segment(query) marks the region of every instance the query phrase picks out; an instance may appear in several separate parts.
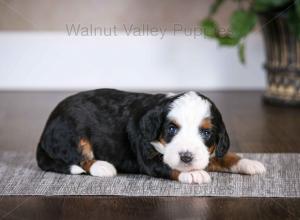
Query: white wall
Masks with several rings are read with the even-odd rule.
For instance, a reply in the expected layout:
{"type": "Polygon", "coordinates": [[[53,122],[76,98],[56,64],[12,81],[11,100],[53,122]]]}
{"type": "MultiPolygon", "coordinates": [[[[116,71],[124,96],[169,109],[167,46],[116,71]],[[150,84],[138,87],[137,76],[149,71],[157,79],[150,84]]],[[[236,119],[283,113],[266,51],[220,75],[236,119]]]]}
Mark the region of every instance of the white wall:
{"type": "Polygon", "coordinates": [[[246,52],[247,64],[244,66],[239,63],[235,49],[229,48],[221,48],[213,41],[205,39],[201,36],[196,38],[181,35],[174,36],[170,34],[161,40],[159,36],[155,37],[139,37],[122,35],[107,37],[100,36],[90,37],[71,37],[63,32],[0,32],[0,89],[5,90],[15,89],[20,90],[62,90],[85,89],[105,87],[110,87],[122,89],[145,90],[156,90],[197,89],[207,90],[236,89],[262,89],[265,85],[265,76],[262,66],[264,59],[263,43],[259,33],[254,33],[248,38],[246,52]]]}

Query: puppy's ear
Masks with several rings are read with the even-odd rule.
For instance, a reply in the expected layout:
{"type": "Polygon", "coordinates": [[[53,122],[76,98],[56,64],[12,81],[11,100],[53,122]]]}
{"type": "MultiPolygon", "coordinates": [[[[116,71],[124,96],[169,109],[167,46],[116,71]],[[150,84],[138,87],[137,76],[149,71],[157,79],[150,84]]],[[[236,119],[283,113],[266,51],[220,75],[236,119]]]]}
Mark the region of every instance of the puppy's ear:
{"type": "Polygon", "coordinates": [[[227,152],[230,146],[230,140],[224,123],[222,118],[221,114],[214,104],[212,105],[213,123],[216,127],[215,143],[216,145],[215,156],[218,158],[222,158],[227,152]]]}
{"type": "Polygon", "coordinates": [[[216,157],[218,158],[222,158],[227,152],[230,146],[230,140],[228,135],[224,124],[223,121],[222,121],[219,132],[217,136],[218,141],[217,142],[217,146],[215,152],[216,157]]]}
{"type": "Polygon", "coordinates": [[[142,117],[139,123],[140,130],[144,138],[149,141],[152,141],[158,138],[160,134],[161,129],[164,119],[165,114],[164,109],[162,106],[157,106],[152,109],[148,110],[142,117]]]}

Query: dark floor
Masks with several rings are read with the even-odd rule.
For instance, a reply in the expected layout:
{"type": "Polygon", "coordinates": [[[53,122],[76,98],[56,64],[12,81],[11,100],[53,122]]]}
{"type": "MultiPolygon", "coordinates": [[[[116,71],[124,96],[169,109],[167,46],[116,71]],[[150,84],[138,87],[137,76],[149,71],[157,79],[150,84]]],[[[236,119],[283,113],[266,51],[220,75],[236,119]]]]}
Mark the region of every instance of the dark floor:
{"type": "MultiPolygon", "coordinates": [[[[95,196],[61,197],[1,196],[0,201],[0,217],[4,219],[96,219],[146,219],[150,218],[161,219],[240,219],[300,219],[300,199],[266,198],[247,198],[185,197],[132,197],[95,196]]],[[[231,150],[239,152],[295,152],[300,153],[300,109],[274,107],[263,105],[261,101],[261,92],[208,92],[206,93],[217,105],[221,110],[230,135],[232,144],[231,150]]],[[[0,152],[6,150],[30,151],[34,152],[38,139],[48,115],[58,101],[72,93],[62,92],[0,92],[0,152]]]]}

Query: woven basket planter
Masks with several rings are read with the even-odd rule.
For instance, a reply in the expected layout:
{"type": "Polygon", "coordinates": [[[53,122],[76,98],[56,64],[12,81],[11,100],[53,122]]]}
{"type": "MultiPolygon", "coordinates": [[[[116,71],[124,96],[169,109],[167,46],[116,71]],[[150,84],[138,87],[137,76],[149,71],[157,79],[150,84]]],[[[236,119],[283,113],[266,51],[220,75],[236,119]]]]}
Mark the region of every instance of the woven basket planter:
{"type": "Polygon", "coordinates": [[[266,59],[265,68],[267,72],[267,81],[268,83],[266,91],[264,95],[264,101],[267,103],[284,105],[295,106],[300,106],[300,41],[296,39],[295,35],[289,31],[286,16],[272,13],[259,15],[266,49],[266,59]]]}

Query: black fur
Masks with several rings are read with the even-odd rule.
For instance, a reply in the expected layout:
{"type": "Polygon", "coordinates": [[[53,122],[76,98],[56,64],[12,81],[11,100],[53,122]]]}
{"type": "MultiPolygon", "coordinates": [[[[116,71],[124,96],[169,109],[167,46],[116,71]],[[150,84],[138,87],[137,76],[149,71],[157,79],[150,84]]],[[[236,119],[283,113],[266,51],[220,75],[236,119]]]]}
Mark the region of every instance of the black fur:
{"type": "MultiPolygon", "coordinates": [[[[102,160],[107,161],[113,164],[119,172],[130,173],[141,173],[157,177],[170,178],[171,172],[171,168],[162,162],[162,158],[160,154],[156,152],[150,142],[158,139],[164,124],[168,123],[165,119],[169,109],[169,104],[180,95],[168,98],[163,94],[158,94],[154,95],[141,93],[132,93],[109,89],[100,89],[79,93],[69,97],[59,103],[49,117],[37,148],[37,161],[40,168],[47,171],[53,171],[63,173],[70,173],[70,165],[79,165],[83,158],[78,149],[78,145],[81,138],[86,138],[92,143],[95,160],[102,160]]],[[[219,111],[213,105],[214,123],[220,124],[216,131],[219,135],[215,137],[218,143],[216,156],[222,156],[229,149],[229,139],[219,111]]]]}
{"type": "Polygon", "coordinates": [[[213,126],[214,124],[214,129],[213,133],[214,135],[213,140],[216,146],[215,155],[217,158],[221,158],[228,152],[230,145],[230,140],[222,118],[222,116],[218,109],[217,108],[214,103],[212,103],[211,112],[213,116],[212,121],[213,126]]]}

